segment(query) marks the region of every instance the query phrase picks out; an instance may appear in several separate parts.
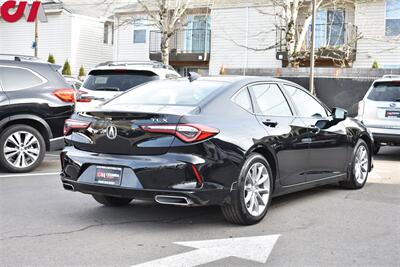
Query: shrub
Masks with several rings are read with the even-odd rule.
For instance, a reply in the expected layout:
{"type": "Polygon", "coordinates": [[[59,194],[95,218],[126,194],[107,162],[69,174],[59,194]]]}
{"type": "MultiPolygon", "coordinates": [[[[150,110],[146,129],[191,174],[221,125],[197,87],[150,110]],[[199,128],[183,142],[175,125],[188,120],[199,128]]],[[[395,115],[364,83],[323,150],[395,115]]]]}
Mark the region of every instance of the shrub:
{"type": "Polygon", "coordinates": [[[53,55],[51,54],[49,54],[47,62],[48,61],[50,63],[55,64],[55,59],[53,55]]]}
{"type": "Polygon", "coordinates": [[[85,70],[83,66],[81,65],[80,69],[79,70],[79,75],[77,76],[81,77],[85,76],[85,70]]]}
{"type": "Polygon", "coordinates": [[[68,61],[68,59],[67,59],[64,64],[62,71],[63,76],[64,75],[69,75],[70,77],[71,73],[71,67],[68,61]]]}
{"type": "Polygon", "coordinates": [[[375,59],[372,65],[372,69],[379,69],[379,65],[377,61],[375,59]]]}

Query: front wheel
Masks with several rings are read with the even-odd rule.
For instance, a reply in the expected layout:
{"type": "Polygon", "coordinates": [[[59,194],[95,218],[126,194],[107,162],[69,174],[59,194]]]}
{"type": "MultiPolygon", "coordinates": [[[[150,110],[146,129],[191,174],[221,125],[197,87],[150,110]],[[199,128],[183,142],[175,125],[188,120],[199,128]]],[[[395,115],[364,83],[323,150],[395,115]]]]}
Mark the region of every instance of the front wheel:
{"type": "Polygon", "coordinates": [[[344,187],[351,189],[359,189],[363,187],[366,183],[369,171],[370,161],[370,152],[368,146],[364,140],[359,140],[355,147],[352,158],[351,168],[349,172],[348,179],[340,184],[344,187]]]}
{"type": "Polygon", "coordinates": [[[248,158],[242,168],[238,181],[237,190],[232,191],[231,203],[221,207],[223,215],[228,222],[244,225],[249,225],[257,223],[265,217],[271,200],[273,178],[271,168],[267,160],[261,155],[253,152],[248,158]]]}
{"type": "Polygon", "coordinates": [[[128,205],[132,200],[131,198],[123,198],[115,197],[100,195],[96,195],[92,194],[93,198],[99,203],[105,206],[109,206],[113,207],[124,206],[128,205]]]}

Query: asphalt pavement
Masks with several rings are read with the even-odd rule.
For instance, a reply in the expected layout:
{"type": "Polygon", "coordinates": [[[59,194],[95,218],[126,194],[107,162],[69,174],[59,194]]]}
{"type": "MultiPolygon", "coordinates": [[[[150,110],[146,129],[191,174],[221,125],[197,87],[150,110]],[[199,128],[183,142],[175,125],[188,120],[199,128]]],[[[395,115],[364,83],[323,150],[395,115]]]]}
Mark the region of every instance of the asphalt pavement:
{"type": "Polygon", "coordinates": [[[352,266],[400,266],[400,148],[389,148],[385,147],[375,159],[375,168],[363,190],[344,190],[335,185],[318,188],[273,199],[269,212],[263,221],[253,226],[238,226],[225,223],[218,207],[204,207],[190,208],[166,206],[134,200],[128,207],[116,208],[103,207],[87,195],[66,191],[62,188],[58,174],[60,168],[57,153],[49,153],[41,167],[29,174],[8,174],[0,171],[0,266],[131,266],[141,264],[145,266],[352,266]]]}

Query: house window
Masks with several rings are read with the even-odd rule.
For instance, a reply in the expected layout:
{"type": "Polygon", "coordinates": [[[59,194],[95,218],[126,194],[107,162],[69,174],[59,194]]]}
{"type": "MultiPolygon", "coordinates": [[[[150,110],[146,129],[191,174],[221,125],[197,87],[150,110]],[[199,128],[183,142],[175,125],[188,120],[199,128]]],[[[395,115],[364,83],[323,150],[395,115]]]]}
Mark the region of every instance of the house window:
{"type": "Polygon", "coordinates": [[[104,29],[103,42],[104,44],[108,44],[109,34],[109,24],[104,24],[104,29]]]}
{"type": "Polygon", "coordinates": [[[187,17],[187,24],[184,31],[185,37],[184,42],[185,51],[191,53],[195,53],[210,52],[210,42],[211,38],[210,33],[210,17],[205,15],[192,15],[187,17]]]}
{"type": "Polygon", "coordinates": [[[134,43],[146,43],[146,30],[134,30],[134,43]]]}
{"type": "MultiPolygon", "coordinates": [[[[345,11],[340,9],[330,10],[324,9],[317,12],[316,23],[315,42],[315,46],[317,49],[322,47],[331,46],[339,46],[345,44],[345,30],[346,32],[345,23],[345,11]]],[[[311,24],[310,26],[308,36],[308,47],[312,46],[311,45],[311,24]]]]}
{"type": "Polygon", "coordinates": [[[134,18],[133,29],[133,43],[137,43],[138,44],[142,43],[146,43],[147,32],[147,28],[149,24],[149,22],[147,18],[142,16],[138,16],[134,18]]]}
{"type": "Polygon", "coordinates": [[[400,35],[400,0],[387,0],[386,5],[386,20],[385,35],[388,36],[396,36],[400,35]]]}

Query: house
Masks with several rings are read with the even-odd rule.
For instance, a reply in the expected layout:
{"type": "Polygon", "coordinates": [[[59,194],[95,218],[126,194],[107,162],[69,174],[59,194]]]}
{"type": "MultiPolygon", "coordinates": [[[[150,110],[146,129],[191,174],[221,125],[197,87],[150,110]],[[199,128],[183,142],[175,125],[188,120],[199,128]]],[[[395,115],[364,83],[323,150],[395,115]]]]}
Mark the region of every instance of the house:
{"type": "MultiPolygon", "coordinates": [[[[102,16],[105,15],[102,11],[93,7],[93,2],[88,0],[74,1],[68,0],[64,1],[52,0],[42,1],[48,23],[38,23],[38,32],[39,36],[38,47],[38,57],[47,60],[48,54],[53,54],[57,64],[62,65],[67,59],[71,66],[72,74],[77,75],[81,65],[87,70],[102,62],[112,60],[113,44],[113,20],[102,16]]],[[[35,23],[29,23],[22,19],[14,23],[8,23],[0,18],[0,54],[16,54],[33,55],[34,53],[32,46],[34,39],[35,23]]]]}
{"type": "MultiPolygon", "coordinates": [[[[215,0],[213,1],[192,1],[198,4],[191,7],[187,15],[185,27],[177,32],[171,42],[171,64],[184,74],[188,71],[196,71],[213,75],[218,74],[222,68],[240,70],[235,73],[246,74],[246,70],[251,69],[274,68],[285,67],[288,63],[284,56],[287,52],[283,39],[285,34],[278,28],[277,14],[283,11],[270,0],[215,0]]],[[[316,49],[319,56],[315,66],[325,67],[342,65],[347,67],[362,68],[370,68],[375,60],[382,68],[400,68],[400,0],[369,0],[365,1],[343,1],[342,5],[332,5],[333,1],[328,1],[318,9],[316,20],[316,49]],[[346,50],[336,50],[346,44],[346,50]]],[[[137,60],[160,59],[160,34],[156,28],[152,27],[140,5],[134,4],[115,10],[115,29],[114,60],[137,60]]],[[[310,2],[306,1],[299,10],[298,30],[304,25],[308,16],[310,2]]],[[[306,51],[310,46],[310,35],[308,31],[300,51],[306,51]]],[[[309,62],[306,58],[301,62],[301,66],[308,66],[309,62]]]]}
{"type": "MultiPolygon", "coordinates": [[[[194,71],[205,74],[208,74],[211,41],[210,10],[205,3],[207,1],[193,1],[189,9],[183,23],[186,25],[174,35],[170,42],[170,65],[174,66],[176,70],[183,74],[189,71],[194,71]]],[[[153,24],[143,10],[140,4],[136,3],[122,7],[116,9],[114,13],[115,33],[114,60],[118,61],[135,60],[156,60],[161,61],[161,51],[160,47],[161,39],[161,33],[153,24]]]]}
{"type": "Polygon", "coordinates": [[[363,38],[358,41],[357,46],[357,56],[354,67],[363,68],[370,68],[375,60],[376,60],[381,68],[400,68],[400,0],[376,0],[374,1],[361,1],[356,3],[355,10],[355,24],[358,28],[358,31],[363,34],[363,38]]]}

